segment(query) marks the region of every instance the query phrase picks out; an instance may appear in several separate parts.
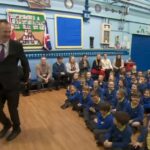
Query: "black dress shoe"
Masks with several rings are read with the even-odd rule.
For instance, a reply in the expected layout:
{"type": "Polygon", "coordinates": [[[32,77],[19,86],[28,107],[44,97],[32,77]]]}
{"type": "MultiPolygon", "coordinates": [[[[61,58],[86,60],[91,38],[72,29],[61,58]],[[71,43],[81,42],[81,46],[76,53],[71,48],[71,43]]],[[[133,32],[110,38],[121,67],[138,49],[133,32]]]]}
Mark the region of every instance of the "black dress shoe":
{"type": "Polygon", "coordinates": [[[12,141],[14,139],[20,134],[21,130],[20,128],[16,130],[12,130],[12,131],[6,139],[8,141],[12,141]]]}
{"type": "Polygon", "coordinates": [[[61,88],[57,86],[56,88],[55,86],[55,90],[59,90],[61,88]]]}
{"type": "Polygon", "coordinates": [[[11,127],[11,124],[10,124],[6,126],[4,126],[4,127],[0,132],[0,138],[3,138],[11,127]]]}

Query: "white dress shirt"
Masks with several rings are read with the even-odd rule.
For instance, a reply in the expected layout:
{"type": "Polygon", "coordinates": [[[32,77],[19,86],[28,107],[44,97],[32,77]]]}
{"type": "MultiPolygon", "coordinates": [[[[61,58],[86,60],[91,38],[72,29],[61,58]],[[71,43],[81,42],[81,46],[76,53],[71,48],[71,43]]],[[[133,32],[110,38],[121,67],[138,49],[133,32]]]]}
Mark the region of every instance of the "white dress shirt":
{"type": "Polygon", "coordinates": [[[113,69],[111,62],[108,58],[106,59],[102,59],[102,69],[113,69]]]}
{"type": "MultiPolygon", "coordinates": [[[[0,43],[4,45],[5,57],[5,59],[8,55],[9,51],[9,41],[8,41],[4,43],[0,43]]],[[[2,49],[2,45],[0,45],[0,53],[2,49]]]]}

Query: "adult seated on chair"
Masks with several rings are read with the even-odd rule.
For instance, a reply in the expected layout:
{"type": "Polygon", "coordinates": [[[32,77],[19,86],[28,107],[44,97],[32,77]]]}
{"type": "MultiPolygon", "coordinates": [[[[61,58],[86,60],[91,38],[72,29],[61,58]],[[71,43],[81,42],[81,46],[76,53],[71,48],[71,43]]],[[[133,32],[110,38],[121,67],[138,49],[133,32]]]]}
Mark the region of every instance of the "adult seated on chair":
{"type": "Polygon", "coordinates": [[[66,85],[66,84],[68,81],[68,77],[65,66],[63,62],[63,57],[59,56],[57,58],[57,63],[56,61],[53,65],[53,74],[52,72],[53,76],[53,77],[55,81],[55,86],[56,90],[58,90],[60,85],[63,84],[65,87],[66,85]]]}
{"type": "Polygon", "coordinates": [[[106,70],[105,71],[105,81],[108,81],[109,75],[110,73],[113,69],[110,59],[107,58],[107,54],[105,53],[103,58],[101,62],[102,62],[102,69],[106,70]]]}
{"type": "Polygon", "coordinates": [[[93,61],[92,70],[91,68],[92,78],[95,80],[97,80],[99,75],[102,74],[100,75],[104,75],[104,71],[102,69],[101,56],[102,55],[98,54],[97,53],[96,60],[93,61]]]}
{"type": "Polygon", "coordinates": [[[36,71],[38,83],[38,89],[40,89],[43,85],[47,85],[48,89],[51,90],[51,81],[52,81],[51,77],[51,73],[50,66],[47,62],[46,57],[43,57],[42,56],[41,61],[36,67],[36,71]]]}
{"type": "Polygon", "coordinates": [[[113,63],[113,68],[115,73],[115,77],[118,78],[119,78],[119,75],[121,70],[124,66],[124,62],[121,56],[122,55],[116,55],[116,57],[113,63]]]}
{"type": "Polygon", "coordinates": [[[69,79],[69,83],[73,82],[72,81],[72,80],[74,73],[79,73],[80,70],[79,67],[78,63],[76,61],[74,56],[70,56],[69,58],[69,62],[66,63],[66,68],[68,75],[69,79]]]}
{"type": "Polygon", "coordinates": [[[79,62],[80,74],[81,75],[87,75],[85,74],[89,71],[90,67],[89,62],[87,58],[88,58],[87,55],[84,54],[82,57],[81,61],[79,62]]]}

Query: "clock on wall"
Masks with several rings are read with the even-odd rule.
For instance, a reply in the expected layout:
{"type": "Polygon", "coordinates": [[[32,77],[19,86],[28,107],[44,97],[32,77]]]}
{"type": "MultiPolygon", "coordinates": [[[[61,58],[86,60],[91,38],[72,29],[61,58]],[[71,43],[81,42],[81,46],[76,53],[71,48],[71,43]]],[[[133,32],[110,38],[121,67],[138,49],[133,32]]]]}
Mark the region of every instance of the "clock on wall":
{"type": "Polygon", "coordinates": [[[101,5],[97,4],[96,4],[95,6],[95,10],[97,13],[101,12],[101,8],[102,10],[101,5]]]}
{"type": "Polygon", "coordinates": [[[65,7],[69,9],[71,9],[73,6],[73,0],[65,0],[64,3],[65,7]]]}

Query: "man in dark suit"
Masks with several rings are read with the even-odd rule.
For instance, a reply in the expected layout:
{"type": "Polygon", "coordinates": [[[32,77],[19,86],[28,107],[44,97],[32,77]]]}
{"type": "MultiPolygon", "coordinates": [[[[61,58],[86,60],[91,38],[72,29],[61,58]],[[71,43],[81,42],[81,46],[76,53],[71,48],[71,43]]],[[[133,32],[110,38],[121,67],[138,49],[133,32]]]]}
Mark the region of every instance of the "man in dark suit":
{"type": "Polygon", "coordinates": [[[19,94],[19,87],[18,68],[18,61],[20,61],[23,68],[24,75],[24,79],[25,85],[28,81],[30,68],[29,70],[29,64],[25,56],[22,45],[19,43],[10,39],[11,27],[11,25],[5,20],[0,20],[0,122],[2,123],[3,127],[3,128],[0,132],[0,138],[4,137],[7,133],[10,128],[13,127],[12,131],[11,132],[8,136],[6,140],[10,141],[17,137],[20,132],[21,132],[19,114],[18,114],[19,94]],[[11,119],[11,121],[7,118],[3,111],[4,105],[6,101],[11,119]]]}

